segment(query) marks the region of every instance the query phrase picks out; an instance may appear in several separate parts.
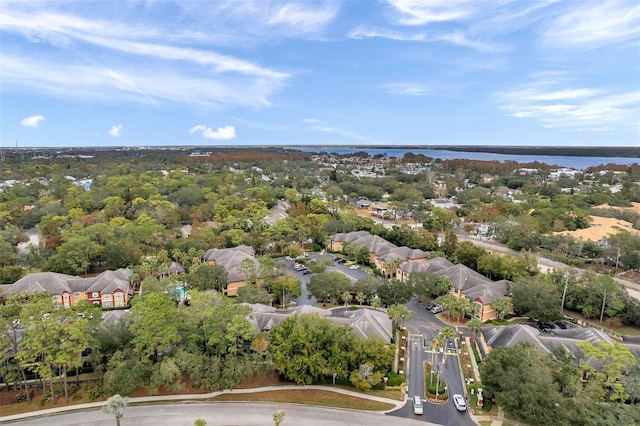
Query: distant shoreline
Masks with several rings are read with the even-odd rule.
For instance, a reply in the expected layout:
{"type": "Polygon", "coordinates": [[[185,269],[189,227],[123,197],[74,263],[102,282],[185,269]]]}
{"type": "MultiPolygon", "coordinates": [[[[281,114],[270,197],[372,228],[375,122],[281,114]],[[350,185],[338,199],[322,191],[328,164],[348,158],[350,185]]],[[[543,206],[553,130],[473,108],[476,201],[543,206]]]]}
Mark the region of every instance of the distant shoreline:
{"type": "Polygon", "coordinates": [[[101,151],[134,151],[138,150],[155,151],[203,151],[207,150],[224,151],[249,150],[298,150],[322,152],[333,149],[365,150],[443,150],[457,152],[471,152],[513,155],[531,155],[585,157],[604,157],[637,158],[640,163],[640,147],[609,147],[573,146],[567,147],[545,146],[510,146],[476,145],[336,145],[329,144],[321,145],[290,144],[292,145],[178,145],[126,146],[97,146],[75,147],[0,147],[0,152],[13,153],[39,152],[76,153],[83,153],[101,151]]]}
{"type": "Polygon", "coordinates": [[[297,145],[289,147],[292,149],[302,148],[311,150],[315,148],[322,149],[376,149],[380,150],[389,149],[397,149],[444,150],[460,152],[480,152],[500,154],[519,155],[536,155],[559,156],[588,157],[615,157],[638,158],[640,163],[640,147],[563,147],[541,146],[478,146],[456,145],[363,145],[297,145]]]}

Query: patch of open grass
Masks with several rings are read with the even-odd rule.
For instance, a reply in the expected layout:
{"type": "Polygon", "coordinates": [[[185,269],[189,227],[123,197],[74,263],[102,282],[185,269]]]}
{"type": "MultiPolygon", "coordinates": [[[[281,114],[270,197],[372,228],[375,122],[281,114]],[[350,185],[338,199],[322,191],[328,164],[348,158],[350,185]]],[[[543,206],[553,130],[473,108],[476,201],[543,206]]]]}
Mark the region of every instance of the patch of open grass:
{"type": "Polygon", "coordinates": [[[384,411],[394,408],[394,405],[327,391],[310,389],[297,389],[295,390],[282,390],[241,394],[226,394],[220,395],[212,399],[214,401],[247,401],[270,402],[295,403],[342,408],[375,411],[384,411]]]}
{"type": "Polygon", "coordinates": [[[492,420],[482,420],[479,422],[481,426],[490,426],[492,424],[492,420]]]}

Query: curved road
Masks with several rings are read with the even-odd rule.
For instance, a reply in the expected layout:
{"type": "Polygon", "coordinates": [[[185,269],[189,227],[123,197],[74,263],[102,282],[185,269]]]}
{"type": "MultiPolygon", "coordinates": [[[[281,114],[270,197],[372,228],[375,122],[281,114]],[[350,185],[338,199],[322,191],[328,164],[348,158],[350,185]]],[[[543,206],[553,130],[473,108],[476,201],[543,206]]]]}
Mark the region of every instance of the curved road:
{"type": "MultiPolygon", "coordinates": [[[[280,408],[285,410],[284,425],[307,426],[341,426],[346,425],[387,426],[391,423],[395,426],[417,426],[416,420],[397,418],[392,419],[380,412],[369,412],[287,404],[260,403],[254,402],[196,402],[188,403],[150,405],[139,405],[126,408],[125,415],[121,420],[121,426],[133,425],[140,426],[150,425],[157,426],[193,426],[195,420],[200,418],[205,420],[208,426],[273,426],[272,413],[280,408]]],[[[3,425],[38,426],[114,426],[114,417],[103,413],[98,409],[89,410],[37,418],[8,423],[1,422],[3,425]]],[[[421,421],[419,424],[433,425],[421,421]]]]}

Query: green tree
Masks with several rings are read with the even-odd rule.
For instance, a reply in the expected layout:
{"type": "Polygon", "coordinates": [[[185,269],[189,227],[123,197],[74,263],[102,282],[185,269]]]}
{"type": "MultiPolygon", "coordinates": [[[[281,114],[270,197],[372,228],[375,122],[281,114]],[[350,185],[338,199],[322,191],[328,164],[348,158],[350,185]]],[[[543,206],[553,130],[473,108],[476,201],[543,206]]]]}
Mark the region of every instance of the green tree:
{"type": "Polygon", "coordinates": [[[246,285],[238,289],[238,294],[236,299],[238,303],[249,303],[253,304],[256,303],[260,304],[271,305],[272,301],[272,295],[269,294],[267,290],[261,287],[254,284],[246,284],[246,285]]]}
{"type": "Polygon", "coordinates": [[[122,397],[117,394],[110,397],[107,401],[106,405],[102,409],[103,413],[109,414],[115,416],[117,426],[120,426],[120,419],[124,417],[124,411],[128,404],[128,397],[122,397]]]}
{"type": "Polygon", "coordinates": [[[469,241],[465,241],[457,248],[454,254],[454,261],[469,267],[475,270],[478,270],[478,261],[482,256],[486,255],[486,251],[481,247],[475,245],[469,241]]]}
{"type": "Polygon", "coordinates": [[[482,383],[486,399],[495,398],[495,402],[504,409],[506,413],[516,416],[524,422],[540,425],[565,425],[569,423],[569,416],[566,406],[566,400],[559,391],[559,385],[554,381],[553,363],[552,359],[541,354],[532,346],[528,344],[519,344],[515,346],[495,348],[479,366],[482,383]]]}
{"type": "Polygon", "coordinates": [[[539,277],[530,277],[526,278],[517,278],[512,285],[512,302],[515,310],[519,316],[525,316],[544,321],[548,321],[557,320],[562,318],[562,313],[560,308],[561,302],[561,295],[558,290],[554,285],[539,277]]]}
{"type": "Polygon", "coordinates": [[[577,342],[577,346],[583,351],[583,358],[580,364],[584,370],[595,371],[595,379],[596,383],[600,383],[605,389],[610,391],[609,399],[613,401],[626,401],[631,396],[625,391],[623,383],[619,380],[623,377],[623,371],[627,370],[637,363],[635,356],[630,352],[629,348],[622,344],[615,341],[611,344],[605,341],[599,341],[594,344],[588,340],[577,342]],[[591,358],[595,358],[599,363],[599,368],[595,368],[585,361],[591,358]]]}
{"type": "Polygon", "coordinates": [[[407,284],[413,287],[416,294],[422,298],[441,296],[449,291],[451,287],[451,283],[446,276],[439,276],[435,274],[427,272],[412,272],[407,279],[407,284]]]}
{"type": "Polygon", "coordinates": [[[285,301],[286,297],[292,298],[296,298],[300,296],[301,292],[301,284],[300,280],[296,277],[292,275],[283,275],[275,279],[275,280],[272,284],[272,291],[275,302],[282,305],[285,301]]]}
{"type": "Polygon", "coordinates": [[[481,330],[482,324],[481,320],[477,318],[472,318],[468,321],[467,326],[467,327],[472,333],[472,340],[475,340],[475,337],[477,333],[481,330]]]}
{"type": "Polygon", "coordinates": [[[284,377],[299,384],[310,384],[334,373],[341,379],[348,378],[349,371],[354,367],[351,361],[354,357],[354,352],[356,337],[351,331],[350,327],[338,325],[326,318],[321,317],[316,314],[292,315],[271,330],[270,335],[269,351],[272,355],[274,368],[284,377]]]}
{"type": "Polygon", "coordinates": [[[411,298],[413,294],[413,288],[407,284],[395,279],[391,279],[380,284],[377,291],[378,296],[383,304],[388,306],[398,304],[402,305],[407,303],[411,298]]]}
{"type": "Polygon", "coordinates": [[[392,321],[395,329],[402,326],[406,320],[411,318],[412,313],[406,306],[397,304],[395,305],[391,305],[387,310],[389,317],[392,321]]]}
{"type": "Polygon", "coordinates": [[[508,314],[511,306],[511,302],[507,299],[505,298],[495,299],[492,303],[491,301],[491,306],[493,307],[496,312],[498,320],[499,319],[503,319],[506,314],[508,314]]]}
{"type": "Polygon", "coordinates": [[[273,413],[272,418],[275,426],[280,426],[283,421],[284,421],[285,415],[285,411],[283,410],[278,410],[273,413]]]}
{"type": "Polygon", "coordinates": [[[309,295],[315,297],[320,301],[326,302],[328,300],[333,299],[337,299],[342,293],[350,288],[351,284],[350,280],[342,273],[336,271],[314,274],[307,285],[309,295]]]}
{"type": "Polygon", "coordinates": [[[189,283],[191,287],[203,291],[213,289],[221,292],[227,287],[228,281],[228,274],[224,267],[217,265],[213,265],[206,263],[205,263],[192,267],[192,268],[184,279],[189,283]]]}
{"type": "Polygon", "coordinates": [[[167,353],[173,345],[181,340],[178,331],[178,318],[176,305],[170,298],[165,295],[157,293],[153,293],[140,299],[134,300],[131,310],[131,331],[133,335],[132,343],[135,351],[138,355],[149,360],[154,364],[158,361],[160,352],[167,353]]]}

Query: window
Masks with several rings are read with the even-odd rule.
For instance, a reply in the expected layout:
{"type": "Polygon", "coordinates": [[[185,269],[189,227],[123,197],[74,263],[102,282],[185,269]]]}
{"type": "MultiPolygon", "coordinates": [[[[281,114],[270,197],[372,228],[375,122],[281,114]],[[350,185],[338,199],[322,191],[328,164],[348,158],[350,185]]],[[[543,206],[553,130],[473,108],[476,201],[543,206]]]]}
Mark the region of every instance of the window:
{"type": "Polygon", "coordinates": [[[99,297],[99,293],[97,292],[93,292],[92,295],[93,298],[95,298],[99,297]]]}
{"type": "Polygon", "coordinates": [[[122,299],[123,295],[122,293],[116,293],[115,296],[116,299],[122,299]]]}
{"type": "Polygon", "coordinates": [[[73,293],[74,297],[80,297],[81,293],[77,291],[78,292],[75,292],[73,293]]]}
{"type": "Polygon", "coordinates": [[[55,295],[53,297],[52,295],[52,299],[55,303],[56,302],[59,300],[59,296],[55,295]]]}
{"type": "Polygon", "coordinates": [[[111,301],[104,301],[102,305],[103,308],[108,308],[113,307],[113,305],[111,301]]]}
{"type": "Polygon", "coordinates": [[[122,302],[116,302],[116,307],[122,307],[124,306],[122,302]]]}

